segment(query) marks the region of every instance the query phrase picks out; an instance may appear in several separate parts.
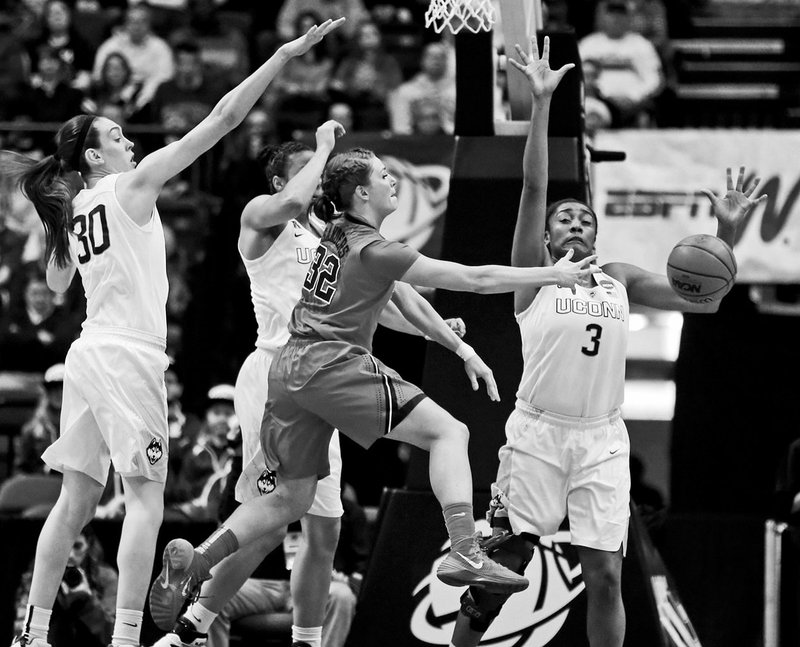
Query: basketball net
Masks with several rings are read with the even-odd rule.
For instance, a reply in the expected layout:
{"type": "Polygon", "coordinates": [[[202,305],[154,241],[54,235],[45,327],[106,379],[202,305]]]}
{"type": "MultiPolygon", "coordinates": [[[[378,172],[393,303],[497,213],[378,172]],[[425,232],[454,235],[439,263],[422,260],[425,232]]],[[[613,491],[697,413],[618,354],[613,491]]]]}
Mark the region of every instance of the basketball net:
{"type": "Polygon", "coordinates": [[[474,33],[482,31],[490,31],[495,21],[495,13],[491,0],[431,0],[429,7],[425,14],[425,28],[433,28],[436,33],[441,33],[447,26],[452,34],[456,34],[464,28],[474,33]]]}

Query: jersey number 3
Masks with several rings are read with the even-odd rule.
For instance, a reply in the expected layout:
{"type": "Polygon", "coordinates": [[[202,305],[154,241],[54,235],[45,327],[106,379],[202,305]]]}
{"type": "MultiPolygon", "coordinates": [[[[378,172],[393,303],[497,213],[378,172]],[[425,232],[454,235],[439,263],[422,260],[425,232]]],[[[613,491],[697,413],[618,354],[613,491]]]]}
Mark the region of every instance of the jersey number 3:
{"type": "Polygon", "coordinates": [[[329,251],[321,244],[317,249],[314,258],[304,281],[303,288],[325,303],[329,305],[336,290],[336,284],[340,268],[340,262],[339,257],[329,251]]]}
{"type": "Polygon", "coordinates": [[[92,255],[99,255],[109,248],[110,244],[109,233],[105,207],[103,204],[99,204],[86,215],[81,214],[73,217],[73,224],[74,232],[82,248],[77,257],[79,263],[83,264],[89,261],[92,255]]]}
{"type": "Polygon", "coordinates": [[[586,326],[586,331],[591,333],[590,344],[589,346],[584,346],[580,349],[582,353],[588,356],[596,356],[599,350],[600,340],[602,333],[602,327],[597,324],[590,324],[586,326]]]}

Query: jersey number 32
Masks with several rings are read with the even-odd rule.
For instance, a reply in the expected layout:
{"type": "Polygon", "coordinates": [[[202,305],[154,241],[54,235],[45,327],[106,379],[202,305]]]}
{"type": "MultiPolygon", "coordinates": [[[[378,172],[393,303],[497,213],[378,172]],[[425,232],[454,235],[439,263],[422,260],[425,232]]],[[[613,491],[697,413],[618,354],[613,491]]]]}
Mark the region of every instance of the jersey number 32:
{"type": "Polygon", "coordinates": [[[329,305],[336,290],[336,284],[340,268],[340,261],[337,255],[331,252],[321,244],[316,250],[314,258],[304,281],[303,288],[312,295],[329,305]]]}

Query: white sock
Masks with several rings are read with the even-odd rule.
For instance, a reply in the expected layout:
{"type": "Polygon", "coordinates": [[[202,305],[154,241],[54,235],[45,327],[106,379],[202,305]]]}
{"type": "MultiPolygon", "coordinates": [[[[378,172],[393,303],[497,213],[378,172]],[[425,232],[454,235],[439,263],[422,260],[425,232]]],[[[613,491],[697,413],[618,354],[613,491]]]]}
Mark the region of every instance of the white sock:
{"type": "Polygon", "coordinates": [[[39,638],[47,642],[51,614],[52,610],[42,608],[31,605],[28,605],[23,626],[23,635],[33,638],[39,638]]]}
{"type": "Polygon", "coordinates": [[[133,645],[138,646],[140,643],[140,637],[143,621],[143,612],[128,609],[116,608],[116,614],[112,637],[112,647],[125,647],[133,645]]]}
{"type": "Polygon", "coordinates": [[[195,601],[188,609],[184,617],[188,618],[194,625],[199,633],[208,633],[210,627],[218,615],[218,613],[210,611],[201,604],[195,601]]]}
{"type": "Polygon", "coordinates": [[[321,647],[322,627],[298,627],[294,625],[292,627],[292,642],[302,642],[307,644],[311,647],[321,647]]]}

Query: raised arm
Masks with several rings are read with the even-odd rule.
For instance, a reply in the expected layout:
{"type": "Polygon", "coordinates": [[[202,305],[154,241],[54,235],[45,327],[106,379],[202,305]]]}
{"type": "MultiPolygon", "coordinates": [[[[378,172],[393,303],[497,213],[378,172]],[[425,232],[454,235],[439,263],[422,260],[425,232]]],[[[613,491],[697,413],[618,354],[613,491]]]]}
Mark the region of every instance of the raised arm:
{"type": "Polygon", "coordinates": [[[546,285],[558,285],[574,289],[575,284],[600,269],[591,265],[597,258],[594,254],[576,263],[570,261],[574,250],[569,250],[566,255],[553,266],[543,267],[514,267],[499,265],[468,266],[453,262],[434,259],[421,255],[406,272],[400,280],[418,286],[486,294],[511,292],[528,287],[542,287],[546,285]]]}
{"type": "MultiPolygon", "coordinates": [[[[539,54],[536,36],[531,38],[529,53],[524,52],[520,46],[516,46],[521,63],[509,57],[510,65],[524,74],[529,83],[532,95],[532,113],[523,158],[523,184],[512,246],[511,265],[522,267],[547,266],[552,263],[544,241],[548,176],[548,135],[549,115],[552,96],[561,79],[574,65],[568,64],[555,71],[549,68],[550,38],[545,36],[541,58],[539,54]]],[[[515,308],[517,312],[525,309],[535,296],[539,286],[529,286],[515,295],[515,308]]]]}
{"type": "MultiPolygon", "coordinates": [[[[648,271],[633,265],[621,263],[612,263],[604,267],[605,272],[626,284],[630,302],[661,309],[700,313],[718,311],[721,299],[705,304],[695,304],[683,299],[672,289],[666,276],[648,271]]],[[[725,194],[719,197],[712,191],[707,189],[702,190],[712,203],[712,212],[718,221],[717,236],[733,248],[739,225],[743,219],[754,207],[767,199],[766,193],[756,198],[752,197],[760,181],[759,177],[755,177],[749,188],[744,188],[745,167],[740,167],[737,180],[734,186],[731,168],[726,169],[727,181],[727,189],[725,194]]]]}
{"type": "Polygon", "coordinates": [[[318,26],[313,26],[305,35],[281,46],[275,54],[248,77],[223,97],[207,117],[181,139],[145,157],[134,171],[123,174],[117,184],[117,192],[125,208],[147,200],[154,202],[165,182],[186,168],[228,133],[241,123],[255,103],[263,94],[268,85],[289,59],[303,54],[344,22],[344,17],[334,21],[329,20],[318,26]]]}
{"type": "Polygon", "coordinates": [[[286,223],[309,204],[317,187],[326,162],[335,144],[336,139],[345,133],[344,129],[338,122],[331,120],[321,125],[316,132],[316,150],[306,165],[293,177],[289,180],[280,192],[270,195],[260,195],[252,199],[244,208],[241,219],[242,226],[258,230],[268,229],[286,223]]]}

